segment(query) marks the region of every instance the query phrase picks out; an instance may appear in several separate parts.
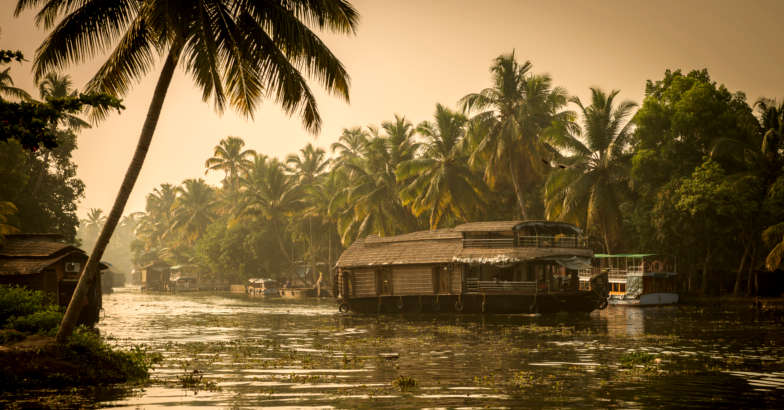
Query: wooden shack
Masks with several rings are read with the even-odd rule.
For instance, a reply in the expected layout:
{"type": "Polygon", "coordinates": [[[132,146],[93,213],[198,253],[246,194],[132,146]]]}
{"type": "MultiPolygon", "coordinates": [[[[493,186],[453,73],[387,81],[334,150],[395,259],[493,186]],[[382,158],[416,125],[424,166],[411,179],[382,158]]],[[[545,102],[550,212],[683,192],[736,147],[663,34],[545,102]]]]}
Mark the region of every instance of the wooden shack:
{"type": "MultiPolygon", "coordinates": [[[[68,305],[81,273],[89,256],[80,249],[66,243],[60,234],[8,234],[0,248],[0,284],[21,286],[45,292],[50,298],[52,302],[64,307],[68,305]]],[[[94,325],[98,320],[102,304],[100,275],[97,275],[95,283],[91,285],[88,297],[88,305],[82,310],[79,320],[80,324],[94,325]]],[[[100,264],[101,270],[107,269],[106,265],[100,264]]]]}
{"type": "Polygon", "coordinates": [[[495,312],[506,313],[572,311],[588,311],[606,305],[606,296],[579,289],[578,268],[589,266],[593,253],[579,229],[571,224],[545,221],[495,221],[462,224],[453,228],[416,232],[388,237],[370,236],[356,241],[339,257],[334,284],[341,310],[352,310],[361,312],[418,311],[495,312]]]}
{"type": "Polygon", "coordinates": [[[156,261],[146,265],[141,268],[141,291],[165,291],[169,290],[169,283],[171,271],[169,265],[161,261],[156,261]]]}

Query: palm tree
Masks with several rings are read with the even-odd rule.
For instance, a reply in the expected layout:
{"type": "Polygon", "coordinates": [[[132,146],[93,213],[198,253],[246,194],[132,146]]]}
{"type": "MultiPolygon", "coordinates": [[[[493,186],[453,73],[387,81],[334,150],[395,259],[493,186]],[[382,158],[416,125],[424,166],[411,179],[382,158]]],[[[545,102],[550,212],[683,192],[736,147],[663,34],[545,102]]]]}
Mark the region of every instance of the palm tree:
{"type": "Polygon", "coordinates": [[[252,158],[257,154],[253,149],[243,150],[245,143],[243,139],[239,137],[230,136],[222,140],[215,148],[213,156],[205,161],[205,166],[207,169],[205,175],[211,170],[222,170],[225,174],[224,182],[229,189],[236,190],[237,185],[237,181],[240,175],[248,169],[252,163],[252,158]]]}
{"type": "MultiPolygon", "coordinates": [[[[72,88],[72,82],[69,75],[60,75],[54,72],[50,72],[37,82],[40,98],[44,100],[55,98],[75,97],[78,96],[78,91],[72,88]]],[[[62,124],[76,131],[82,128],[90,128],[90,124],[75,115],[66,113],[62,118],[62,124]]]]}
{"type": "Polygon", "coordinates": [[[743,252],[736,276],[733,293],[739,296],[744,268],[748,265],[747,293],[751,292],[758,250],[761,246],[768,245],[771,249],[764,264],[770,269],[780,263],[781,252],[784,246],[778,246],[778,240],[784,229],[784,225],[778,223],[777,207],[766,206],[776,189],[777,181],[781,176],[784,164],[784,103],[778,105],[775,99],[760,98],[754,105],[758,113],[758,123],[753,126],[758,129],[741,137],[732,138],[728,137],[719,138],[714,141],[711,151],[711,157],[722,160],[728,164],[728,168],[737,170],[729,176],[740,186],[743,186],[746,194],[752,196],[746,207],[750,218],[740,222],[740,238],[743,245],[743,252]]]}
{"type": "Polygon", "coordinates": [[[337,168],[343,162],[350,158],[354,158],[363,155],[369,139],[370,135],[367,131],[362,129],[362,127],[356,127],[349,129],[343,129],[342,133],[338,139],[338,142],[331,144],[331,152],[338,152],[338,158],[335,160],[337,168]]]}
{"type": "Polygon", "coordinates": [[[411,139],[414,127],[404,118],[396,116],[396,121],[383,123],[387,135],[379,135],[379,131],[371,127],[371,133],[375,135],[364,146],[360,156],[346,158],[344,162],[339,162],[341,172],[345,172],[349,178],[345,186],[331,199],[330,212],[338,217],[338,226],[343,244],[347,245],[357,238],[370,234],[387,235],[414,230],[418,227],[416,219],[400,200],[399,194],[402,184],[398,183],[395,173],[399,163],[412,159],[417,146],[411,139]]]}
{"type": "Polygon", "coordinates": [[[285,167],[276,159],[270,159],[263,155],[258,155],[246,176],[240,178],[241,194],[240,212],[241,217],[250,217],[270,226],[282,253],[289,262],[293,264],[293,256],[284,240],[285,222],[290,216],[304,207],[302,189],[293,177],[285,173],[285,167]]]}
{"type": "Polygon", "coordinates": [[[627,100],[614,107],[614,99],[620,91],[614,90],[608,94],[597,88],[592,88],[592,103],[587,107],[576,97],[569,99],[580,108],[583,118],[582,132],[576,128],[575,132],[555,135],[550,139],[554,145],[569,152],[572,156],[562,159],[562,163],[551,173],[546,185],[546,209],[548,218],[574,221],[591,232],[597,232],[603,239],[605,250],[608,254],[618,242],[622,217],[619,208],[621,200],[621,190],[626,186],[628,143],[632,125],[627,120],[636,104],[627,100]]]}
{"type": "Polygon", "coordinates": [[[143,260],[150,263],[158,258],[164,246],[164,240],[166,235],[170,230],[172,222],[172,216],[174,204],[177,196],[177,187],[170,184],[163,184],[159,187],[156,187],[151,194],[147,195],[146,200],[146,211],[140,218],[135,230],[135,235],[137,240],[136,253],[142,256],[137,255],[137,259],[143,260]]]}
{"type": "Polygon", "coordinates": [[[25,91],[19,88],[15,87],[12,79],[10,75],[10,66],[4,70],[0,72],[0,101],[3,97],[8,98],[16,100],[30,100],[31,96],[25,91]]]}
{"type": "Polygon", "coordinates": [[[497,57],[491,69],[494,85],[477,93],[468,94],[459,101],[464,112],[477,112],[470,120],[481,123],[480,128],[487,132],[481,136],[471,157],[472,166],[482,162],[486,163],[485,177],[490,186],[495,188],[498,182],[509,180],[514,190],[520,214],[524,220],[528,218],[529,208],[536,208],[534,200],[525,196],[539,184],[547,171],[540,159],[552,156],[552,150],[541,137],[552,132],[553,124],[570,124],[575,115],[569,111],[559,111],[567,102],[566,90],[553,86],[550,76],[529,74],[532,65],[528,60],[520,66],[513,53],[497,57]]]}
{"type": "Polygon", "coordinates": [[[290,171],[296,175],[300,183],[306,187],[313,185],[318,177],[324,173],[329,165],[329,161],[326,157],[326,152],[320,148],[316,148],[310,143],[300,150],[300,154],[296,155],[292,154],[287,157],[286,162],[288,164],[290,171]]]}
{"type": "Polygon", "coordinates": [[[146,157],[175,68],[180,65],[191,75],[206,100],[212,97],[219,113],[227,104],[250,116],[263,95],[275,99],[288,114],[298,113],[308,131],[317,132],[322,124],[315,99],[300,69],[317,79],[328,91],[348,100],[349,77],[342,65],[312,29],[353,34],[358,20],[357,12],[347,0],[269,2],[262,4],[248,0],[207,0],[195,2],[120,0],[109,2],[74,2],[63,0],[18,0],[15,15],[28,8],[41,7],[36,23],[52,31],[37,50],[34,66],[36,78],[53,69],[80,63],[87,58],[105,52],[111,53],[87,86],[88,92],[103,92],[118,97],[125,96],[132,84],[156,65],[156,56],[165,56],[136,150],[107,221],[81,277],[68,308],[56,338],[63,343],[73,331],[81,305],[97,273],[98,264],[117,224],[146,157]]]}
{"type": "Polygon", "coordinates": [[[197,179],[186,179],[181,186],[177,187],[177,197],[173,205],[173,213],[170,231],[180,235],[184,240],[185,244],[192,245],[199,236],[205,231],[207,227],[216,217],[215,211],[216,201],[215,191],[202,178],[197,179]]]}
{"type": "Polygon", "coordinates": [[[20,230],[16,226],[12,224],[10,220],[11,216],[15,215],[18,210],[16,206],[12,202],[8,201],[0,201],[0,243],[2,243],[4,236],[10,234],[16,233],[20,230]]]}
{"type": "Polygon", "coordinates": [[[428,211],[430,229],[436,229],[445,216],[452,222],[467,221],[475,210],[481,207],[481,181],[476,178],[467,165],[468,156],[463,148],[465,131],[466,117],[437,104],[434,123],[425,121],[417,127],[418,132],[427,139],[422,156],[402,162],[397,169],[397,177],[399,181],[412,181],[402,189],[400,195],[404,205],[410,206],[416,217],[428,211]]]}

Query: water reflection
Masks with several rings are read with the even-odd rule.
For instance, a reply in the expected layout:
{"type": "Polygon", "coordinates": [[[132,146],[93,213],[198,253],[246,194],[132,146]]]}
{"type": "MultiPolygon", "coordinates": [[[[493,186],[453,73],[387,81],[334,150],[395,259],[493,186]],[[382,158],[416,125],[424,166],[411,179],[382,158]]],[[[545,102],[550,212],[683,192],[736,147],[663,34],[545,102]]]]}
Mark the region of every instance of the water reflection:
{"type": "Polygon", "coordinates": [[[779,407],[784,399],[784,331],[776,321],[757,321],[743,312],[717,310],[713,312],[687,307],[636,308],[614,307],[587,315],[530,316],[526,315],[468,315],[380,316],[339,315],[331,301],[293,301],[207,294],[175,295],[142,294],[130,288],[106,296],[100,330],[117,338],[119,344],[145,344],[164,355],[166,361],[154,372],[155,384],[128,396],[107,400],[101,404],[122,407],[205,406],[228,407],[434,407],[534,406],[539,407],[682,407],[779,407]],[[182,379],[196,368],[206,382],[194,388],[183,388],[182,379]],[[623,364],[630,352],[648,352],[650,363],[623,364]],[[414,379],[416,385],[406,389],[399,380],[414,379]]]}

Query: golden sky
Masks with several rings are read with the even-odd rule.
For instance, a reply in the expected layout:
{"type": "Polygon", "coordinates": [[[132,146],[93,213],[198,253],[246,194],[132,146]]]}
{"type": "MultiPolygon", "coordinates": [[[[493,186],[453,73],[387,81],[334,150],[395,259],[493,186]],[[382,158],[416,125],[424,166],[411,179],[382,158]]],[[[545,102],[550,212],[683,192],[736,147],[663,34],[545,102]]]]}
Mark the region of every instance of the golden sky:
{"type": "MultiPolygon", "coordinates": [[[[352,76],[351,104],[317,91],[323,126],[320,136],[306,134],[298,118],[287,118],[273,102],[262,104],[252,121],[228,111],[220,117],[183,72],[178,72],[169,90],[153,143],[125,212],[144,210],[144,196],[161,183],[180,183],[183,179],[204,176],[204,162],[220,139],[232,135],[244,137],[249,148],[282,159],[310,142],[327,149],[346,127],[379,123],[398,113],[416,123],[431,118],[437,101],[455,109],[458,98],[490,85],[489,67],[494,57],[514,50],[520,61],[532,60],[534,73],[549,73],[557,84],[586,101],[591,86],[621,90],[620,98],[641,102],[646,79],[660,79],[667,68],[688,70],[707,67],[713,79],[733,91],[743,90],[752,102],[761,96],[784,98],[784,54],[782,50],[784,1],[721,1],[715,0],[635,1],[459,1],[433,0],[410,1],[354,0],[361,17],[356,37],[322,36],[352,76]]],[[[75,153],[79,176],[86,183],[86,196],[78,208],[81,217],[91,208],[109,209],[132,155],[157,76],[155,71],[143,79],[124,100],[127,109],[79,135],[79,148],[75,153]]],[[[21,49],[29,60],[46,33],[34,27],[31,12],[13,19],[13,0],[0,0],[0,48],[21,49]]],[[[99,64],[99,59],[67,70],[79,88],[87,82],[99,64]]],[[[17,86],[34,91],[29,63],[12,65],[11,72],[17,86]]],[[[223,175],[211,174],[206,179],[215,184],[223,175]]]]}

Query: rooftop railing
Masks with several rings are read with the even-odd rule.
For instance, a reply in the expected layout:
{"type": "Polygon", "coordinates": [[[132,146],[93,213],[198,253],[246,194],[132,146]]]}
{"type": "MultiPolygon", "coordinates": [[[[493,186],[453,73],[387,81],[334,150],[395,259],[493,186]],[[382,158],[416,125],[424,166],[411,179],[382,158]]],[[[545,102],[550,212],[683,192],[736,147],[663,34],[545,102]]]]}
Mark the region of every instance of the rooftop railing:
{"type": "Polygon", "coordinates": [[[519,236],[515,242],[515,238],[463,238],[463,246],[466,248],[496,248],[519,247],[550,248],[588,248],[586,238],[576,235],[568,235],[546,236],[536,235],[538,236],[519,236]]]}

